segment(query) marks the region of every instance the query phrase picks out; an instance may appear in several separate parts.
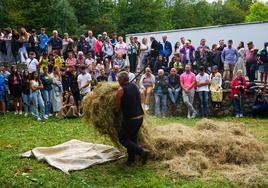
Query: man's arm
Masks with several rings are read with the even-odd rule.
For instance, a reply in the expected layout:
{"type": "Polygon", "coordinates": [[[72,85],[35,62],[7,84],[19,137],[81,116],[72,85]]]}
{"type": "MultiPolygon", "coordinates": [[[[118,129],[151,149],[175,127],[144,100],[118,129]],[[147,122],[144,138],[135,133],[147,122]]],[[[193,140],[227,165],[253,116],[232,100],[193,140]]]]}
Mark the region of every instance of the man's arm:
{"type": "Polygon", "coordinates": [[[122,87],[120,87],[117,91],[115,98],[115,111],[118,112],[120,111],[121,101],[121,99],[124,93],[124,91],[122,87]]]}

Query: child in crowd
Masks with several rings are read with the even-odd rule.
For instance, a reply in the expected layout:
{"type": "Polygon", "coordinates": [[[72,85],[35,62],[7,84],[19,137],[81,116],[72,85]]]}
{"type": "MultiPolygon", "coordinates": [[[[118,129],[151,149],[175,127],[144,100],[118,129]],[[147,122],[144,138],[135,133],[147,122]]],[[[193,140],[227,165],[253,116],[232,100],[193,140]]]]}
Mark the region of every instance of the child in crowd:
{"type": "Polygon", "coordinates": [[[40,57],[39,64],[39,69],[40,73],[43,73],[43,67],[46,67],[44,66],[48,67],[49,63],[49,60],[47,52],[43,52],[42,56],[40,57]]]}
{"type": "Polygon", "coordinates": [[[72,95],[74,99],[75,103],[77,107],[77,111],[80,117],[81,115],[81,109],[80,111],[81,107],[81,98],[79,88],[78,82],[77,80],[78,78],[76,70],[73,70],[71,73],[71,75],[69,79],[69,86],[72,93],[72,95]]]}
{"type": "Polygon", "coordinates": [[[216,108],[220,108],[221,103],[223,98],[222,83],[222,77],[218,70],[218,66],[216,65],[215,64],[212,68],[212,73],[210,75],[210,87],[211,99],[214,107],[216,108]]]}
{"type": "Polygon", "coordinates": [[[27,117],[30,112],[31,114],[30,101],[30,76],[28,71],[26,69],[23,73],[22,78],[22,92],[23,108],[25,113],[25,117],[27,117]]]}
{"type": "Polygon", "coordinates": [[[29,54],[29,58],[27,58],[26,62],[26,66],[29,73],[32,74],[34,72],[39,70],[38,68],[39,64],[38,60],[35,58],[35,54],[34,52],[30,52],[29,54]]]}
{"type": "Polygon", "coordinates": [[[59,56],[59,52],[56,50],[54,50],[53,53],[53,66],[54,68],[57,67],[61,68],[63,64],[63,59],[59,56]]]}
{"type": "Polygon", "coordinates": [[[63,105],[59,113],[59,118],[67,118],[78,117],[77,107],[76,107],[74,98],[71,92],[65,91],[63,95],[64,95],[63,100],[63,105]]]}

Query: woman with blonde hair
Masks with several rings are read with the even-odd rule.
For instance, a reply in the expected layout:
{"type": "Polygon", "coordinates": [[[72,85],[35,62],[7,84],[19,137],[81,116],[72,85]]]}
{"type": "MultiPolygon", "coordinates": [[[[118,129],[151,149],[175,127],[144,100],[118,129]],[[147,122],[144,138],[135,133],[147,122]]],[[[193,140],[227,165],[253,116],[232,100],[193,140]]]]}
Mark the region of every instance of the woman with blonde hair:
{"type": "Polygon", "coordinates": [[[150,106],[150,101],[151,95],[153,91],[155,84],[155,77],[152,73],[149,67],[148,66],[145,70],[145,73],[142,75],[139,83],[140,89],[141,94],[142,102],[143,105],[145,110],[149,110],[150,106]]]}

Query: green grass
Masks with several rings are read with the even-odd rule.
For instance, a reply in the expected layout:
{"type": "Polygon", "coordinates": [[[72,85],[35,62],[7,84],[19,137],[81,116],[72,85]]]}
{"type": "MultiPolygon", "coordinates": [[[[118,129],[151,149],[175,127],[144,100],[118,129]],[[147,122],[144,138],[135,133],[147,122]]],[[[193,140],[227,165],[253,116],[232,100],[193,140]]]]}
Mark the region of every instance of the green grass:
{"type": "MultiPolygon", "coordinates": [[[[238,187],[240,186],[220,176],[215,175],[215,177],[208,180],[199,178],[191,179],[185,179],[178,177],[173,177],[164,175],[165,170],[158,162],[150,162],[145,166],[126,167],[124,164],[125,159],[115,162],[96,166],[80,171],[73,172],[69,175],[66,175],[61,171],[48,166],[46,163],[38,161],[34,159],[26,159],[19,156],[22,153],[38,146],[50,146],[62,143],[71,139],[77,139],[97,143],[111,144],[109,140],[97,134],[90,125],[84,125],[81,119],[60,120],[56,119],[51,119],[44,123],[35,121],[31,118],[27,118],[16,116],[12,114],[0,117],[0,187],[75,187],[145,187],[173,187],[192,188],[209,187],[213,188],[232,187],[238,187]]],[[[236,119],[227,117],[220,119],[224,121],[240,121],[244,122],[258,139],[268,143],[268,119],[254,119],[250,118],[236,119]]],[[[158,119],[150,117],[153,126],[157,126],[172,123],[181,123],[192,127],[198,119],[189,120],[184,118],[172,118],[158,119]]]]}

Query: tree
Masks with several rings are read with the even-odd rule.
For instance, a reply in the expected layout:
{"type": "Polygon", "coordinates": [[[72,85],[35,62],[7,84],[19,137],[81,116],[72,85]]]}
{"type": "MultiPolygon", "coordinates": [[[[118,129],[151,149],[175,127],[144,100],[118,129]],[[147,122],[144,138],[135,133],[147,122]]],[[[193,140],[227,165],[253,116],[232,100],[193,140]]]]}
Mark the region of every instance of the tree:
{"type": "Polygon", "coordinates": [[[248,22],[261,21],[267,21],[268,19],[268,6],[263,4],[264,3],[258,2],[256,3],[251,5],[250,8],[250,14],[246,17],[246,21],[248,22]]]}

